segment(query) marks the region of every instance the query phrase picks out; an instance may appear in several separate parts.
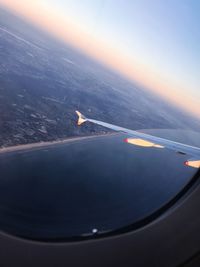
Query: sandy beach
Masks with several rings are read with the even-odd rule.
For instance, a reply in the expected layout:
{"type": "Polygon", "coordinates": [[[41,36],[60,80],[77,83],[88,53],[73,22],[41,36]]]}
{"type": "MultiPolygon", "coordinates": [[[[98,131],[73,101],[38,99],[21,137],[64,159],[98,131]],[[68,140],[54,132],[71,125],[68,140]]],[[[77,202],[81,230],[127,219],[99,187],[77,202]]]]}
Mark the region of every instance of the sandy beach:
{"type": "Polygon", "coordinates": [[[24,151],[31,150],[36,148],[47,147],[54,145],[67,143],[70,142],[78,141],[88,139],[92,139],[98,137],[103,137],[107,135],[112,135],[117,133],[109,133],[107,134],[97,135],[78,137],[73,137],[60,140],[50,141],[45,142],[41,142],[26,144],[19,145],[6,147],[0,148],[0,154],[5,153],[13,152],[18,151],[24,151]]]}

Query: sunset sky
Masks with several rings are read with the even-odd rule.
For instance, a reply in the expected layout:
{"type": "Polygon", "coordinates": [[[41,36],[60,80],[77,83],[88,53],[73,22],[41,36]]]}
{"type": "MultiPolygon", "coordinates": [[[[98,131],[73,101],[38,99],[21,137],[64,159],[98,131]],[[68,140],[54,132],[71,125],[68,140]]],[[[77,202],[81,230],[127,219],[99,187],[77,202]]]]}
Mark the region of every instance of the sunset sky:
{"type": "Polygon", "coordinates": [[[196,0],[121,0],[7,0],[0,0],[0,5],[10,9],[43,28],[65,41],[107,65],[119,71],[130,79],[134,80],[147,88],[159,94],[188,111],[200,117],[200,33],[199,29],[200,21],[200,1],[196,0]]]}

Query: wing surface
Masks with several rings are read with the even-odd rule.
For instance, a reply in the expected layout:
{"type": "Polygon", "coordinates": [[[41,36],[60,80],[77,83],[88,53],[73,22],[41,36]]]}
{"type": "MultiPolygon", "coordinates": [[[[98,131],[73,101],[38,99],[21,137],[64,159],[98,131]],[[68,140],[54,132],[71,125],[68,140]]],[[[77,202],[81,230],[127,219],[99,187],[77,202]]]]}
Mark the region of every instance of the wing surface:
{"type": "Polygon", "coordinates": [[[134,145],[146,147],[155,147],[160,149],[163,148],[167,148],[179,153],[186,154],[190,155],[192,158],[186,161],[184,165],[190,166],[196,168],[200,168],[200,148],[192,146],[162,138],[147,134],[129,129],[118,126],[108,123],[88,118],[83,115],[78,111],[76,111],[76,112],[78,116],[78,125],[80,125],[87,121],[110,129],[118,132],[127,133],[130,137],[126,138],[124,141],[127,143],[134,145]]]}

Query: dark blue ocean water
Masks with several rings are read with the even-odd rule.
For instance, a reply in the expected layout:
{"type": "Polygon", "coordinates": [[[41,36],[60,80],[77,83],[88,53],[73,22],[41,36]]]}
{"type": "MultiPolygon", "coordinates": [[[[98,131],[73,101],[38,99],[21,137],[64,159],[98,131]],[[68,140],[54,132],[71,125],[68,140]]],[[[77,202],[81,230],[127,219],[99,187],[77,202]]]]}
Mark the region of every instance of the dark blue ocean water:
{"type": "MultiPolygon", "coordinates": [[[[188,183],[195,173],[195,169],[184,166],[183,162],[188,159],[188,155],[180,155],[166,149],[146,148],[137,147],[123,142],[125,135],[120,134],[78,141],[39,148],[27,151],[19,151],[0,154],[0,226],[1,230],[24,237],[40,239],[67,238],[90,235],[94,229],[98,229],[99,234],[124,227],[142,219],[151,214],[168,202],[188,183]]],[[[163,135],[172,139],[182,141],[189,141],[192,136],[173,131],[157,131],[158,135],[163,135]]],[[[193,134],[192,143],[200,143],[198,136],[193,134]]]]}

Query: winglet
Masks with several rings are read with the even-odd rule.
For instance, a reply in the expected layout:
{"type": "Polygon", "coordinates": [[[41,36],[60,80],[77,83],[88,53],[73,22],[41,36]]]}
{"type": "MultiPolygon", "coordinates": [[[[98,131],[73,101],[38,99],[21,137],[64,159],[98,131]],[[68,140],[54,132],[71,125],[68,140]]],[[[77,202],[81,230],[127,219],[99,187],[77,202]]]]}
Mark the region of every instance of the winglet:
{"type": "Polygon", "coordinates": [[[78,123],[77,121],[78,126],[79,126],[85,122],[87,121],[86,117],[83,115],[78,111],[76,111],[76,113],[78,116],[78,123]]]}

